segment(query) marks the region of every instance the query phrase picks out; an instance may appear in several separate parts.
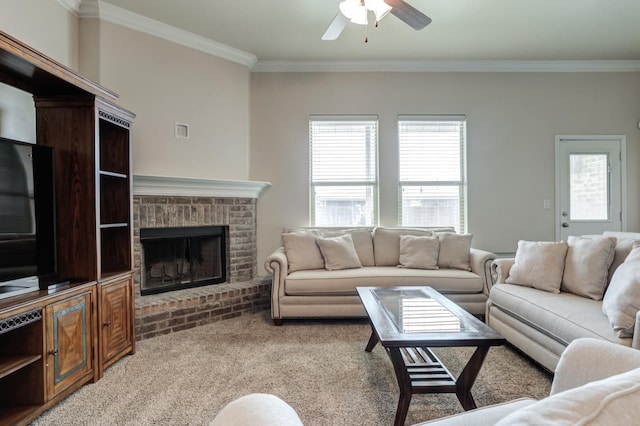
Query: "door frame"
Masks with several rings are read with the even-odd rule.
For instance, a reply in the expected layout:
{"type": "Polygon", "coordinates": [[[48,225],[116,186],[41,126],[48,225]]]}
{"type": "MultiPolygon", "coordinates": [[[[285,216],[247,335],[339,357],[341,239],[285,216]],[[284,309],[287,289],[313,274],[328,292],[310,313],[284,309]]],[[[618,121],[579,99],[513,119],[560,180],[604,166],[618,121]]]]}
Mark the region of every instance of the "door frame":
{"type": "Polygon", "coordinates": [[[621,217],[621,231],[627,231],[627,203],[626,150],[626,135],[555,135],[555,212],[554,216],[555,224],[555,238],[557,242],[561,235],[560,190],[560,169],[561,167],[559,159],[560,153],[560,144],[562,140],[581,141],[585,140],[594,141],[617,140],[620,145],[621,164],[620,165],[621,217]]]}

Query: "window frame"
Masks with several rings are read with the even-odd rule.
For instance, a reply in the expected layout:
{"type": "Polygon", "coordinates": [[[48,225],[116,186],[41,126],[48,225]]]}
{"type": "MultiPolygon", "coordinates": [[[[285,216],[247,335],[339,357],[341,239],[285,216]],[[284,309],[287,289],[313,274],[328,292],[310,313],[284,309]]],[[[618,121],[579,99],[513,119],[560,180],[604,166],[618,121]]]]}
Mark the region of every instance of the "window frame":
{"type": "MultiPolygon", "coordinates": [[[[330,226],[343,227],[374,226],[378,226],[379,210],[379,124],[378,115],[321,115],[311,114],[309,117],[309,222],[310,226],[330,226]],[[371,143],[371,148],[375,150],[371,163],[367,167],[374,167],[373,180],[358,180],[338,179],[331,181],[318,181],[314,182],[314,154],[313,125],[317,122],[353,122],[372,123],[373,133],[371,143]],[[350,223],[331,225],[318,225],[316,214],[316,188],[327,188],[332,187],[358,187],[369,188],[372,192],[372,200],[371,223],[365,225],[350,223]]],[[[365,159],[365,168],[368,160],[365,159]]]]}
{"type": "MultiPolygon", "coordinates": [[[[406,187],[457,187],[458,200],[459,206],[457,224],[455,226],[457,232],[467,233],[468,220],[467,215],[468,211],[466,158],[467,146],[467,119],[466,115],[437,115],[425,114],[423,115],[398,115],[397,122],[398,182],[398,224],[401,226],[431,226],[431,224],[405,224],[403,218],[403,189],[406,187]],[[432,180],[402,180],[402,161],[401,154],[402,142],[401,140],[402,136],[401,127],[404,122],[410,122],[410,121],[427,123],[432,122],[442,122],[451,121],[460,123],[460,134],[459,157],[460,176],[459,180],[448,180],[444,181],[432,180]]],[[[436,224],[439,226],[449,224],[436,224]]]]}

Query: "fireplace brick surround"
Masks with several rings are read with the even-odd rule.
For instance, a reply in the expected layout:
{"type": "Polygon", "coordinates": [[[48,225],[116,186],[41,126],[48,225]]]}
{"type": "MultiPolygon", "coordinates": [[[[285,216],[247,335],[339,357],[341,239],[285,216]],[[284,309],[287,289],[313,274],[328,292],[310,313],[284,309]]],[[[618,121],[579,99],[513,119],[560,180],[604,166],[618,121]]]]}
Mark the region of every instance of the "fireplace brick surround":
{"type": "Polygon", "coordinates": [[[134,225],[134,257],[136,341],[202,325],[256,311],[269,309],[271,283],[269,278],[259,278],[257,272],[256,219],[256,197],[230,196],[174,195],[136,195],[134,187],[133,207],[134,225]],[[155,228],[206,225],[228,225],[227,246],[227,279],[224,283],[143,296],[140,292],[141,257],[140,228],[155,228]]]}

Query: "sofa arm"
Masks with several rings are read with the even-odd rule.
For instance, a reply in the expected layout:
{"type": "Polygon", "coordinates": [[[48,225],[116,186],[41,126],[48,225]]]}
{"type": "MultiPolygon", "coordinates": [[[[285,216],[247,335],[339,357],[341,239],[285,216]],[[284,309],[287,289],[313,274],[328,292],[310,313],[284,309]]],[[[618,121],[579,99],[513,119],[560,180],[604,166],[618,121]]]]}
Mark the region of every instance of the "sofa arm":
{"type": "Polygon", "coordinates": [[[563,352],[557,366],[551,390],[551,395],[595,381],[626,372],[640,367],[640,350],[607,341],[593,338],[580,338],[572,341],[563,352]]]}
{"type": "Polygon", "coordinates": [[[470,261],[471,271],[478,275],[482,278],[483,282],[484,293],[488,295],[492,284],[490,267],[496,256],[495,254],[487,251],[474,248],[470,248],[470,261]]]}
{"type": "Polygon", "coordinates": [[[280,247],[267,257],[265,264],[265,269],[272,274],[271,305],[271,309],[272,319],[280,318],[279,299],[284,296],[285,284],[285,280],[288,273],[288,262],[284,247],[280,247]]]}
{"type": "Polygon", "coordinates": [[[281,399],[274,395],[268,394],[250,394],[239,398],[227,404],[216,416],[209,425],[212,426],[302,426],[303,424],[300,418],[294,409],[288,404],[281,399]]]}
{"type": "Polygon", "coordinates": [[[515,258],[498,258],[493,261],[491,268],[492,276],[495,276],[495,284],[504,283],[509,274],[511,268],[515,263],[515,258]]]}

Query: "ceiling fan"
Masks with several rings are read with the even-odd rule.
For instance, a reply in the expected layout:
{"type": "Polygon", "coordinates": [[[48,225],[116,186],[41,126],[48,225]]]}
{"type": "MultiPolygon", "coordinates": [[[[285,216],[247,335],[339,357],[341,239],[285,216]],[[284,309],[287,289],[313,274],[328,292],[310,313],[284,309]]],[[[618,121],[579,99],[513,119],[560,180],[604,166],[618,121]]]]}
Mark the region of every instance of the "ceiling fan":
{"type": "Polygon", "coordinates": [[[349,22],[367,26],[369,10],[374,13],[376,20],[376,27],[378,22],[390,12],[398,18],[416,30],[420,30],[428,25],[433,20],[403,0],[343,0],[339,6],[339,10],[335,17],[321,38],[323,40],[336,40],[349,22]]]}

